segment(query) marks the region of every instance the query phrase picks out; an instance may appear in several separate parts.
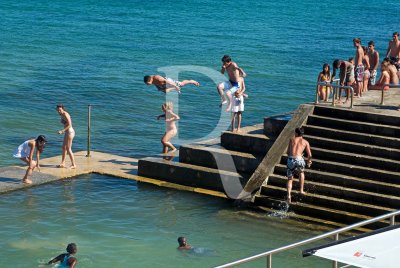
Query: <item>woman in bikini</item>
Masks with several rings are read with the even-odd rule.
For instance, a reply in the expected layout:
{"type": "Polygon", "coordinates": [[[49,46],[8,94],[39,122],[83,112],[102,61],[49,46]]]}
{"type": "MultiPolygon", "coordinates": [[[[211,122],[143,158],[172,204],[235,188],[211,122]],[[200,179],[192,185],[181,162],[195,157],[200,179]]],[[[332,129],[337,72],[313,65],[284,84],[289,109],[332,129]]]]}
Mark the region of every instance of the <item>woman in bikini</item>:
{"type": "MultiPolygon", "coordinates": [[[[319,74],[317,81],[318,82],[324,82],[329,85],[331,78],[330,65],[326,63],[323,66],[322,70],[319,74]]],[[[318,92],[319,98],[323,101],[327,101],[328,98],[330,94],[330,88],[331,87],[327,86],[318,85],[318,92]]]]}
{"type": "Polygon", "coordinates": [[[171,153],[176,151],[176,149],[172,144],[170,141],[177,133],[177,128],[175,122],[176,121],[180,119],[180,117],[173,112],[173,106],[172,102],[167,102],[162,105],[162,111],[165,113],[157,117],[158,121],[161,118],[165,118],[166,126],[166,131],[163,136],[161,140],[161,142],[163,146],[163,153],[168,153],[168,150],[171,149],[171,153]]]}
{"type": "Polygon", "coordinates": [[[73,151],[72,153],[72,142],[75,136],[75,132],[72,126],[72,122],[71,118],[69,114],[65,109],[64,105],[59,103],[56,107],[57,112],[58,112],[61,117],[61,123],[62,123],[64,127],[63,129],[58,131],[58,134],[64,134],[64,138],[62,148],[62,157],[61,164],[56,167],[64,168],[65,166],[65,161],[67,152],[69,156],[71,161],[71,169],[75,169],[76,167],[73,151]]]}

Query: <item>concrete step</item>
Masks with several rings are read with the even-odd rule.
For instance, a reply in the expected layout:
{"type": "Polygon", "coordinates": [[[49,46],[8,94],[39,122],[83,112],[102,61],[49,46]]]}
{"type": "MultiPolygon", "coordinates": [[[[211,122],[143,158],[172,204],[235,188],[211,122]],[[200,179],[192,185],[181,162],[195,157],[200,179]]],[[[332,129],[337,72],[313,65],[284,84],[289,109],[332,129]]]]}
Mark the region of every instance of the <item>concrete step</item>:
{"type": "MultiPolygon", "coordinates": [[[[264,205],[260,206],[256,206],[257,209],[267,213],[273,217],[289,217],[290,219],[294,219],[302,222],[307,223],[313,224],[314,229],[317,224],[319,228],[325,229],[323,230],[329,231],[333,229],[337,229],[342,228],[347,226],[347,224],[325,220],[320,219],[316,217],[312,217],[304,215],[297,214],[289,211],[289,206],[286,202],[281,200],[277,200],[263,196],[262,197],[264,205]],[[277,203],[277,202],[286,204],[284,205],[280,206],[284,208],[274,208],[274,206],[267,203],[277,203]]],[[[363,228],[364,227],[354,228],[351,232],[345,234],[351,235],[355,235],[371,231],[371,229],[363,228]]]]}
{"type": "Polygon", "coordinates": [[[391,148],[400,149],[400,138],[395,138],[383,136],[368,134],[337,129],[332,128],[328,127],[323,127],[311,125],[305,125],[304,127],[306,135],[317,136],[332,139],[347,141],[374,145],[384,147],[390,146],[391,148]]]}
{"type": "Polygon", "coordinates": [[[348,120],[321,116],[315,115],[310,115],[307,120],[307,125],[313,125],[330,128],[331,127],[337,129],[345,130],[354,132],[358,132],[375,135],[386,136],[395,138],[400,137],[400,127],[391,125],[376,124],[372,123],[368,123],[361,121],[348,120]]]}
{"type": "MultiPolygon", "coordinates": [[[[306,169],[305,174],[306,182],[312,181],[326,184],[355,189],[362,190],[375,193],[384,193],[390,195],[398,196],[400,192],[400,184],[388,183],[382,182],[375,180],[371,180],[365,179],[328,172],[321,171],[313,169],[306,169]]],[[[286,165],[282,164],[278,164],[275,168],[274,173],[281,176],[286,177],[286,165]]],[[[320,161],[318,160],[314,160],[314,163],[320,161]]]]}
{"type": "MultiPolygon", "coordinates": [[[[347,163],[334,162],[333,160],[322,160],[316,157],[313,158],[313,162],[311,170],[316,170],[338,174],[340,176],[342,175],[356,177],[362,179],[368,179],[384,183],[395,184],[400,185],[400,174],[397,172],[383,170],[383,169],[358,166],[351,162],[347,163]]],[[[280,163],[285,166],[287,162],[287,156],[283,156],[280,163]]]]}
{"type": "MultiPolygon", "coordinates": [[[[314,217],[319,219],[348,225],[352,224],[372,218],[373,216],[366,215],[344,211],[306,203],[302,201],[295,201],[289,206],[289,210],[297,214],[310,217],[314,217]]],[[[270,206],[269,196],[261,195],[255,196],[255,204],[263,206],[263,205],[270,206]]],[[[387,222],[378,222],[374,224],[365,226],[365,228],[372,229],[376,229],[381,228],[388,225],[390,223],[386,221],[387,222]]],[[[272,196],[273,198],[279,195],[286,195],[286,191],[280,191],[278,187],[276,195],[272,196]]],[[[296,191],[293,191],[292,194],[296,195],[296,191]]],[[[271,192],[274,192],[274,189],[271,189],[271,192]]]]}
{"type": "Polygon", "coordinates": [[[243,188],[249,178],[245,177],[238,173],[197,166],[188,164],[165,160],[163,158],[153,157],[139,159],[138,168],[138,175],[141,176],[157,179],[187,186],[203,188],[217,191],[226,192],[224,187],[236,186],[240,183],[243,188]]]}
{"type": "MultiPolygon", "coordinates": [[[[302,198],[304,202],[317,204],[333,208],[338,206],[337,200],[343,200],[340,202],[351,202],[356,209],[352,212],[360,211],[362,206],[367,206],[371,211],[372,215],[380,215],[372,211],[373,204],[379,204],[380,206],[394,209],[400,207],[400,197],[392,195],[372,192],[351,188],[317,182],[309,180],[305,181],[304,189],[308,194],[302,198]],[[321,199],[327,199],[323,205],[321,199]],[[338,199],[334,202],[330,201],[333,199],[338,199]],[[318,196],[318,199],[313,197],[318,196]]],[[[272,186],[279,187],[286,193],[286,188],[287,178],[283,176],[275,174],[269,176],[268,185],[261,187],[261,194],[268,195],[269,188],[272,186]]],[[[293,188],[295,189],[299,189],[298,181],[294,179],[293,188]]],[[[350,209],[346,207],[345,210],[350,209]]],[[[359,212],[365,214],[366,212],[359,212]]],[[[386,213],[384,212],[380,214],[386,213]]]]}
{"type": "Polygon", "coordinates": [[[253,173],[258,166],[262,159],[262,157],[247,153],[240,152],[228,150],[218,145],[207,146],[196,144],[190,144],[188,145],[184,145],[180,147],[179,156],[180,162],[195,165],[223,170],[231,171],[236,172],[253,173]]]}
{"type": "Polygon", "coordinates": [[[364,112],[353,111],[343,108],[336,108],[319,106],[315,106],[313,114],[326,117],[337,118],[362,122],[367,122],[375,124],[382,124],[395,126],[399,126],[398,120],[399,120],[398,116],[393,116],[381,114],[372,113],[363,111],[364,112]]]}
{"type": "Polygon", "coordinates": [[[286,114],[281,114],[269,117],[265,117],[264,120],[264,134],[268,136],[272,136],[276,137],[279,136],[279,135],[286,125],[291,118],[293,113],[284,113],[286,114]]]}
{"type": "Polygon", "coordinates": [[[264,129],[262,124],[254,126],[252,130],[242,129],[242,133],[235,133],[230,131],[226,131],[222,132],[221,139],[221,145],[226,149],[235,151],[251,153],[261,155],[265,155],[269,149],[272,145],[275,139],[273,138],[271,139],[264,134],[263,133],[264,129]]]}
{"type": "Polygon", "coordinates": [[[352,165],[356,165],[360,166],[373,168],[381,170],[385,170],[395,172],[400,172],[400,161],[371,156],[357,154],[346,152],[339,151],[320,148],[316,147],[312,147],[313,158],[316,158],[327,161],[331,161],[343,163],[348,163],[352,165]]]}
{"type": "MultiPolygon", "coordinates": [[[[322,207],[331,209],[342,210],[347,213],[351,213],[360,214],[373,217],[388,213],[397,210],[380,206],[369,205],[341,198],[331,197],[314,193],[307,192],[307,195],[299,195],[297,190],[292,191],[292,192],[292,197],[293,201],[296,201],[322,207]]],[[[262,196],[268,196],[276,199],[280,197],[283,201],[286,197],[286,189],[279,186],[271,185],[267,185],[260,194],[262,196]]],[[[294,189],[298,189],[297,183],[294,183],[294,189]]]]}
{"type": "Polygon", "coordinates": [[[366,155],[385,158],[396,160],[400,160],[400,149],[395,149],[387,147],[375,146],[373,145],[360,143],[343,141],[339,140],[331,139],[307,135],[303,135],[309,142],[312,148],[314,146],[316,147],[334,150],[346,152],[357,153],[362,155],[366,155]]]}

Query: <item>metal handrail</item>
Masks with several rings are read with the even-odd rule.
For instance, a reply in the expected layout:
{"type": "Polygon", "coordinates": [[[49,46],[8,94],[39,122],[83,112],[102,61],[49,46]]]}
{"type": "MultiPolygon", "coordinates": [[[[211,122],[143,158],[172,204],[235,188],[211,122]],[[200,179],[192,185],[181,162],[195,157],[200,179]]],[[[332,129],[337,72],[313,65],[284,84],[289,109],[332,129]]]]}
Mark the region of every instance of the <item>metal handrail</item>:
{"type": "Polygon", "coordinates": [[[383,105],[384,103],[384,97],[385,87],[389,87],[389,89],[392,88],[400,88],[400,84],[385,84],[382,86],[381,93],[382,91],[381,98],[381,103],[379,104],[383,105]]]}
{"type": "MultiPolygon", "coordinates": [[[[339,88],[345,89],[349,89],[351,92],[350,105],[350,109],[354,108],[353,107],[353,104],[354,90],[352,86],[343,86],[335,84],[324,82],[317,82],[316,96],[316,100],[315,103],[317,104],[319,103],[318,98],[318,86],[322,85],[323,86],[327,86],[332,88],[333,89],[332,98],[332,106],[335,106],[335,97],[337,94],[337,89],[339,88]]],[[[332,81],[335,82],[339,81],[339,79],[336,79],[332,81]]]]}
{"type": "MultiPolygon", "coordinates": [[[[335,240],[339,240],[339,233],[347,232],[356,228],[359,227],[389,218],[390,218],[390,225],[395,225],[395,217],[400,214],[400,210],[389,213],[354,224],[332,231],[307,239],[288,245],[259,254],[232,262],[222,265],[214,267],[217,268],[222,268],[231,267],[245,263],[257,260],[266,256],[267,260],[267,267],[272,268],[272,255],[278,253],[317,241],[328,237],[335,236],[335,240]]],[[[337,267],[337,263],[335,261],[333,267],[337,267]]]]}
{"type": "MultiPolygon", "coordinates": [[[[315,95],[315,103],[318,104],[319,102],[319,97],[318,93],[319,89],[319,85],[327,86],[332,87],[330,86],[334,83],[336,83],[341,80],[339,79],[335,79],[330,82],[326,81],[321,82],[317,82],[316,90],[315,95]]],[[[335,96],[336,95],[332,94],[333,98],[335,98],[335,96]]],[[[329,98],[329,97],[330,96],[326,97],[329,98]]]]}
{"type": "Polygon", "coordinates": [[[88,133],[87,140],[87,153],[86,157],[90,157],[90,151],[91,135],[90,137],[91,131],[91,109],[92,105],[89,104],[88,107],[88,130],[87,135],[88,133]]]}

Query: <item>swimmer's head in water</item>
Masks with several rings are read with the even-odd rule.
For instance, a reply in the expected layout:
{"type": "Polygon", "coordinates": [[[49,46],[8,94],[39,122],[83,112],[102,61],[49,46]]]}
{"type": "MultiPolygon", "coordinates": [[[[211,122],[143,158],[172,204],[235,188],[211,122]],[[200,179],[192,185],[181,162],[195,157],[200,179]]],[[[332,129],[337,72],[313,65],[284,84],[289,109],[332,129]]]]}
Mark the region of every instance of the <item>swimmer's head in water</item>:
{"type": "Polygon", "coordinates": [[[77,247],[75,243],[71,243],[67,245],[66,251],[70,254],[75,254],[77,251],[77,247]]]}
{"type": "Polygon", "coordinates": [[[187,245],[187,241],[185,237],[178,237],[177,242],[178,240],[179,246],[186,246],[187,245]]]}

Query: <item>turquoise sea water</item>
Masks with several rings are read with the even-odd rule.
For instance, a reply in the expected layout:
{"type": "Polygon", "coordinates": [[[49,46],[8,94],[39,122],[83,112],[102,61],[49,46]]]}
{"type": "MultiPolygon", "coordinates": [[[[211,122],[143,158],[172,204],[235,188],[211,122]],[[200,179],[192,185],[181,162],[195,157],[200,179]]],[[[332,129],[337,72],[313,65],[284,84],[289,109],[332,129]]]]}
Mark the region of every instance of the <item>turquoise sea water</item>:
{"type": "MultiPolygon", "coordinates": [[[[159,140],[163,133],[164,124],[154,119],[161,112],[160,107],[166,96],[143,83],[143,75],[158,73],[158,68],[179,65],[199,66],[216,72],[220,69],[222,55],[229,54],[248,74],[246,81],[250,98],[246,101],[243,121],[245,125],[261,123],[263,117],[293,110],[300,104],[313,100],[316,77],[324,62],[331,62],[336,58],[347,58],[353,55],[352,39],[357,36],[365,43],[375,39],[377,50],[384,54],[393,31],[400,31],[398,22],[393,17],[400,9],[397,1],[370,1],[365,4],[341,0],[333,2],[297,1],[213,1],[209,0],[189,1],[44,1],[14,1],[2,0],[0,7],[0,127],[0,167],[19,162],[10,157],[15,147],[28,138],[44,133],[50,139],[43,157],[60,154],[62,138],[55,133],[61,126],[55,108],[56,103],[63,102],[71,114],[77,135],[74,144],[74,150],[86,149],[87,105],[92,103],[92,149],[130,156],[141,156],[161,152],[159,140]]],[[[200,139],[210,134],[218,135],[219,131],[213,132],[221,116],[215,82],[206,73],[182,71],[178,79],[194,78],[200,81],[201,88],[185,87],[179,97],[179,140],[175,138],[175,143],[200,139]]]]}
{"type": "MultiPolygon", "coordinates": [[[[250,98],[245,101],[244,125],[261,123],[263,117],[294,110],[301,103],[313,101],[316,78],[323,64],[338,58],[346,59],[353,55],[352,38],[360,36],[364,44],[373,39],[382,57],[394,31],[400,31],[395,15],[400,11],[397,1],[370,1],[364,3],[339,0],[334,2],[296,1],[239,1],[106,1],[14,1],[2,0],[0,7],[0,167],[21,163],[11,157],[13,150],[26,139],[41,134],[48,135],[49,142],[42,157],[60,155],[62,138],[55,133],[61,126],[54,106],[62,101],[71,115],[77,135],[73,146],[74,151],[86,149],[87,105],[92,104],[92,149],[121,155],[139,157],[161,152],[160,140],[165,125],[155,119],[166,96],[143,83],[143,75],[159,73],[161,67],[185,66],[178,79],[194,78],[201,83],[201,88],[185,87],[179,97],[175,94],[168,95],[180,109],[179,136],[173,142],[178,144],[219,134],[214,129],[219,122],[227,128],[227,114],[220,112],[214,74],[220,69],[222,55],[229,54],[247,73],[246,84],[250,98]]],[[[60,253],[71,240],[79,241],[80,267],[163,267],[168,260],[166,267],[207,267],[263,251],[311,236],[311,231],[276,218],[249,218],[235,212],[223,200],[149,187],[140,192],[135,184],[118,183],[104,184],[95,180],[87,185],[76,182],[54,184],[3,195],[0,201],[2,236],[12,233],[1,241],[4,258],[0,258],[0,267],[36,267],[40,262],[60,253]],[[217,250],[218,257],[182,256],[174,250],[178,230],[197,246],[217,250]],[[241,240],[234,234],[240,234],[249,229],[245,240],[241,240]],[[130,193],[114,192],[119,189],[132,189],[130,193]],[[166,219],[152,217],[159,214],[171,217],[166,219]],[[224,248],[236,243],[233,249],[224,248]],[[79,221],[75,214],[83,216],[79,221]],[[183,266],[173,265],[177,261],[183,266]]],[[[292,262],[282,257],[280,267],[296,267],[299,255],[297,251],[292,262]]]]}
{"type": "MultiPolygon", "coordinates": [[[[211,267],[309,237],[318,233],[303,224],[288,223],[287,219],[276,218],[232,208],[228,200],[140,184],[135,182],[97,175],[87,175],[74,180],[66,180],[3,195],[0,201],[0,213],[8,217],[0,217],[1,250],[0,267],[26,268],[37,267],[64,252],[67,244],[73,242],[78,246],[77,260],[79,268],[110,267],[118,268],[133,267],[211,267]],[[182,252],[176,250],[178,236],[186,236],[190,245],[195,247],[194,251],[182,252]]],[[[302,258],[300,248],[286,253],[273,256],[275,267],[323,267],[330,267],[329,262],[312,257],[302,258]],[[295,266],[301,262],[302,266],[295,266]]],[[[243,267],[265,267],[265,260],[243,267]]]]}

